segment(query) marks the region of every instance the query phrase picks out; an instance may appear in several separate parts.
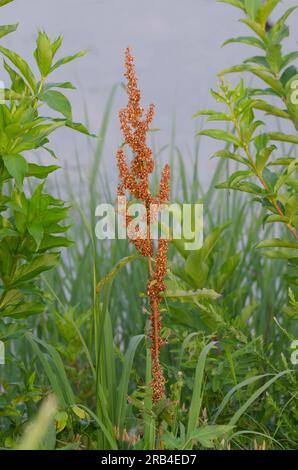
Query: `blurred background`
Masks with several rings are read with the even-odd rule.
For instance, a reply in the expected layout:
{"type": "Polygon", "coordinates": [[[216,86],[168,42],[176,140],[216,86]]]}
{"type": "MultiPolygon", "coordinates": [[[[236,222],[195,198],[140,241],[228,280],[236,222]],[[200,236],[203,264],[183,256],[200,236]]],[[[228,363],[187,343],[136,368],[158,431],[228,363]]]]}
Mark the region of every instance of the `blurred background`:
{"type": "MultiPolygon", "coordinates": [[[[222,43],[228,38],[248,34],[247,28],[236,20],[241,17],[241,11],[224,4],[218,3],[214,0],[39,0],[17,0],[1,10],[1,23],[20,22],[18,32],[3,39],[3,44],[20,53],[32,64],[35,38],[38,28],[42,28],[53,37],[61,33],[64,37],[63,55],[67,55],[86,48],[90,51],[87,56],[64,67],[56,74],[57,81],[72,80],[79,90],[72,93],[74,120],[86,122],[94,133],[98,133],[102,119],[104,108],[113,85],[120,83],[123,77],[124,48],[129,45],[134,54],[144,105],[152,101],[157,106],[153,126],[162,130],[153,136],[158,149],[170,143],[173,136],[185,159],[190,158],[195,142],[194,134],[200,123],[192,118],[192,114],[198,109],[214,107],[214,102],[209,93],[210,87],[216,87],[218,73],[225,67],[240,63],[241,59],[249,55],[249,47],[235,44],[221,48],[222,43]]],[[[82,169],[90,164],[94,154],[91,147],[97,144],[86,142],[85,138],[64,129],[57,132],[55,147],[61,159],[60,164],[72,171],[76,165],[73,153],[78,153],[82,169]]],[[[118,109],[124,105],[126,98],[123,88],[119,87],[116,92],[109,123],[103,155],[104,165],[110,178],[116,178],[115,153],[121,139],[118,120],[118,109]]],[[[215,165],[210,157],[218,145],[207,138],[200,141],[200,177],[207,185],[215,165]]],[[[288,19],[293,33],[291,41],[286,43],[290,50],[296,44],[295,25],[298,17],[294,14],[288,19]]],[[[296,0],[284,0],[283,9],[296,4],[296,0]]],[[[251,56],[257,52],[251,48],[251,56]]]]}

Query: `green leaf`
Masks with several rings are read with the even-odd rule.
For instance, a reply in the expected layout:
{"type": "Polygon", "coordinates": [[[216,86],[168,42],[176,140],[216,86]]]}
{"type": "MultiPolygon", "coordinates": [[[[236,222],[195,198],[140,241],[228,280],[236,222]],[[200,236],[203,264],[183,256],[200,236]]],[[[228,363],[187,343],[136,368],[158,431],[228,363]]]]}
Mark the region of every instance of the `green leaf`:
{"type": "Polygon", "coordinates": [[[72,405],[71,408],[73,412],[79,419],[84,420],[88,418],[89,416],[89,414],[84,409],[77,405],[72,405]]]}
{"type": "Polygon", "coordinates": [[[215,157],[224,158],[228,158],[243,164],[247,166],[251,167],[251,165],[249,161],[245,158],[238,154],[233,153],[226,150],[220,150],[215,153],[212,158],[215,157]]]}
{"type": "Polygon", "coordinates": [[[4,238],[9,237],[17,237],[19,233],[11,229],[7,228],[1,228],[0,231],[0,243],[4,238]]]}
{"type": "Polygon", "coordinates": [[[63,65],[64,65],[78,58],[82,57],[86,55],[88,51],[87,50],[83,50],[74,55],[65,57],[61,59],[59,59],[53,66],[52,65],[51,72],[63,65]]]}
{"type": "MultiPolygon", "coordinates": [[[[189,411],[188,415],[187,436],[188,441],[194,433],[197,426],[200,414],[203,397],[203,379],[206,360],[209,353],[211,349],[215,347],[215,342],[211,342],[211,343],[205,346],[201,352],[197,363],[195,375],[194,379],[193,392],[189,411]]],[[[187,447],[191,449],[193,445],[191,442],[187,447]]]]}
{"type": "Polygon", "coordinates": [[[280,247],[296,249],[298,250],[298,242],[284,240],[278,239],[270,239],[268,240],[264,240],[257,245],[257,248],[265,248],[280,247]]]}
{"type": "Polygon", "coordinates": [[[196,133],[197,137],[201,135],[208,136],[217,140],[222,140],[226,142],[231,143],[237,146],[241,146],[241,142],[238,140],[236,136],[232,134],[222,130],[216,129],[208,129],[210,130],[200,131],[196,133]]]}
{"type": "Polygon", "coordinates": [[[56,165],[44,166],[32,163],[28,163],[28,169],[26,175],[28,177],[32,177],[32,176],[40,179],[44,179],[51,173],[55,171],[60,168],[60,167],[56,165]]]}
{"type": "Polygon", "coordinates": [[[249,72],[255,75],[262,80],[267,84],[280,96],[284,96],[284,90],[282,85],[279,80],[276,79],[271,75],[264,69],[260,67],[254,66],[247,64],[240,64],[242,65],[237,65],[224,70],[221,73],[221,75],[238,72],[249,72]]]}
{"type": "Polygon", "coordinates": [[[0,7],[1,7],[15,0],[0,0],[0,7]]]}
{"type": "Polygon", "coordinates": [[[11,25],[6,25],[0,26],[0,38],[4,37],[5,36],[10,33],[14,32],[17,29],[18,25],[19,24],[13,24],[11,25]]]}
{"type": "Polygon", "coordinates": [[[280,41],[282,32],[285,28],[285,22],[290,15],[297,9],[297,6],[293,6],[288,9],[281,18],[278,19],[273,26],[270,33],[271,33],[272,38],[276,41],[280,41]]]}
{"type": "Polygon", "coordinates": [[[44,124],[33,127],[30,131],[24,134],[23,139],[14,149],[16,153],[26,150],[34,149],[43,146],[47,142],[46,138],[53,132],[60,127],[66,125],[66,120],[55,120],[55,122],[48,124],[44,124]]]}
{"type": "Polygon", "coordinates": [[[223,232],[231,223],[227,223],[217,227],[207,236],[201,249],[191,252],[188,257],[185,264],[185,270],[188,275],[193,279],[195,286],[199,288],[203,288],[207,278],[210,268],[208,259],[215,247],[220,237],[223,232]]]}
{"type": "Polygon", "coordinates": [[[241,37],[232,38],[225,41],[222,46],[224,46],[228,44],[237,43],[241,43],[257,47],[261,49],[265,50],[266,48],[263,42],[260,40],[252,36],[239,36],[241,37]]]}
{"type": "Polygon", "coordinates": [[[52,55],[53,59],[54,57],[61,46],[63,41],[63,36],[61,35],[59,35],[54,41],[52,44],[52,55]]]}
{"type": "Polygon", "coordinates": [[[127,405],[127,400],[129,381],[131,375],[134,358],[137,350],[139,346],[144,339],[144,335],[139,335],[132,337],[129,343],[128,348],[125,355],[123,364],[123,368],[119,385],[118,394],[118,400],[116,413],[117,419],[117,425],[120,431],[123,431],[125,422],[126,411],[127,405]]]}
{"type": "Polygon", "coordinates": [[[298,51],[294,51],[290,53],[283,56],[282,60],[281,67],[282,68],[286,67],[289,63],[297,59],[298,57],[298,51]]]}
{"type": "Polygon", "coordinates": [[[43,87],[43,90],[46,91],[53,88],[59,88],[75,90],[77,88],[70,82],[52,82],[48,83],[45,83],[43,87]]]}
{"type": "Polygon", "coordinates": [[[47,251],[54,248],[59,248],[72,246],[73,242],[65,237],[59,236],[57,236],[45,235],[39,247],[39,251],[47,251]]]}
{"type": "Polygon", "coordinates": [[[4,317],[8,317],[18,319],[26,318],[29,316],[33,315],[37,315],[43,312],[44,310],[44,305],[40,303],[34,302],[23,302],[16,305],[9,306],[0,312],[0,316],[4,317]]]}
{"type": "Polygon", "coordinates": [[[289,113],[285,110],[278,108],[277,107],[270,104],[265,101],[261,100],[257,100],[252,103],[253,108],[258,109],[264,111],[268,114],[276,116],[282,118],[286,119],[290,119],[290,117],[289,113]]]}
{"type": "Polygon", "coordinates": [[[227,189],[231,188],[236,190],[239,184],[239,183],[248,177],[253,175],[253,172],[249,170],[240,170],[242,171],[237,171],[235,172],[231,175],[230,176],[226,182],[216,185],[216,188],[221,189],[227,189]]]}
{"type": "Polygon", "coordinates": [[[44,78],[49,74],[51,68],[53,56],[52,55],[52,47],[50,39],[46,33],[41,31],[38,33],[37,42],[36,40],[37,47],[34,54],[41,76],[44,78]]]}
{"type": "Polygon", "coordinates": [[[256,167],[259,172],[262,172],[264,169],[267,163],[267,162],[271,155],[274,150],[276,150],[276,146],[274,145],[272,145],[259,151],[256,156],[256,167]]]}
{"type": "Polygon", "coordinates": [[[13,279],[13,284],[17,285],[34,278],[40,273],[51,269],[57,265],[60,257],[59,253],[51,253],[49,254],[44,254],[36,257],[30,262],[20,266],[15,272],[13,279]]]}
{"type": "Polygon", "coordinates": [[[21,73],[31,88],[34,93],[36,92],[37,88],[37,83],[33,73],[30,68],[26,61],[20,57],[17,53],[11,51],[1,46],[0,47],[0,52],[8,58],[15,66],[21,73]]]}
{"type": "Polygon", "coordinates": [[[66,121],[65,125],[70,128],[78,132],[82,133],[91,137],[98,137],[94,134],[90,133],[86,126],[80,123],[70,122],[72,121],[66,121]]]}
{"type": "Polygon", "coordinates": [[[21,155],[17,154],[13,154],[11,155],[3,155],[3,161],[6,168],[8,172],[16,181],[16,183],[19,189],[21,189],[23,185],[23,181],[26,174],[28,170],[28,165],[26,159],[21,155]]]}
{"type": "MultiPolygon", "coordinates": [[[[240,19],[239,21],[245,24],[253,31],[266,43],[267,43],[267,40],[266,33],[263,27],[255,21],[254,21],[250,18],[246,18],[244,19],[240,19]]],[[[255,0],[251,0],[253,1],[255,0]]]]}
{"type": "Polygon", "coordinates": [[[57,434],[61,432],[67,426],[68,418],[68,414],[64,411],[60,411],[55,414],[55,422],[56,430],[57,434]]]}
{"type": "Polygon", "coordinates": [[[68,99],[65,95],[60,92],[52,90],[48,90],[41,95],[41,100],[45,102],[50,108],[64,115],[67,119],[71,120],[72,118],[72,112],[71,105],[68,99]]]}
{"type": "Polygon", "coordinates": [[[266,0],[260,7],[257,16],[257,21],[261,24],[264,29],[269,16],[275,8],[280,2],[280,0],[266,0]]]}
{"type": "Polygon", "coordinates": [[[140,255],[136,254],[133,254],[123,258],[119,261],[117,263],[109,273],[100,280],[96,287],[96,292],[99,293],[106,284],[109,283],[113,282],[118,272],[122,270],[127,264],[136,260],[140,260],[141,259],[140,255]]]}
{"type": "Polygon", "coordinates": [[[44,234],[44,230],[42,224],[37,222],[33,222],[33,223],[27,225],[27,227],[28,231],[33,238],[36,243],[37,249],[39,248],[41,241],[43,238],[44,234]]]}
{"type": "Polygon", "coordinates": [[[251,395],[249,399],[240,407],[230,420],[228,424],[233,426],[237,423],[240,418],[246,411],[251,404],[260,397],[262,393],[263,393],[277,380],[291,371],[287,370],[276,375],[263,385],[255,392],[251,395]]]}
{"type": "Polygon", "coordinates": [[[298,144],[298,136],[294,135],[291,135],[278,132],[270,132],[267,134],[269,138],[270,139],[274,141],[287,142],[291,143],[298,144]]]}
{"type": "Polygon", "coordinates": [[[245,9],[242,1],[240,0],[218,0],[219,3],[226,3],[236,7],[244,11],[245,11],[245,9]]]}
{"type": "Polygon", "coordinates": [[[298,249],[286,248],[278,248],[280,249],[271,250],[267,250],[262,253],[267,257],[271,259],[292,260],[298,260],[298,249]]]}
{"type": "Polygon", "coordinates": [[[188,441],[196,441],[200,443],[203,447],[208,448],[214,448],[214,440],[218,439],[222,439],[228,433],[233,430],[233,426],[225,425],[207,425],[201,427],[197,430],[189,437],[188,441]]]}
{"type": "Polygon", "coordinates": [[[262,0],[244,0],[244,5],[247,13],[252,20],[255,20],[260,8],[261,4],[262,4],[262,0]]]}

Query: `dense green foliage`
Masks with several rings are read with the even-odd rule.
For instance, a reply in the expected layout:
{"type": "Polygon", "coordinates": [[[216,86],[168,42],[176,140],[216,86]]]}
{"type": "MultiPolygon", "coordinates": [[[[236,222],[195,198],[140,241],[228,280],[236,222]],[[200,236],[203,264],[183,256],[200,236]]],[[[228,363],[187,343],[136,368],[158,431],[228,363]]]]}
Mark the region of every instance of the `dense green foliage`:
{"type": "MultiPolygon", "coordinates": [[[[70,237],[74,242],[63,254],[55,270],[46,272],[44,264],[22,283],[13,286],[27,303],[42,296],[43,314],[17,318],[15,303],[3,323],[7,364],[1,367],[0,424],[0,444],[2,448],[125,449],[206,449],[298,449],[297,371],[291,361],[291,342],[297,338],[297,243],[293,234],[297,229],[296,130],[297,108],[289,100],[291,84],[297,72],[289,62],[297,58],[297,53],[282,55],[280,43],[289,32],[285,24],[288,13],[268,30],[267,18],[279,1],[226,0],[243,11],[246,23],[258,36],[241,37],[239,41],[259,47],[264,53],[229,71],[251,72],[266,83],[267,88],[246,87],[243,79],[234,87],[220,78],[219,91],[211,93],[225,110],[197,112],[211,120],[224,121],[226,127],[200,131],[225,143],[225,148],[216,153],[219,160],[209,188],[204,190],[199,177],[201,162],[196,140],[192,161],[185,158],[173,139],[169,146],[155,153],[161,160],[165,152],[172,168],[172,200],[204,203],[204,243],[201,249],[186,253],[177,240],[171,244],[162,333],[167,344],[163,347],[162,362],[167,380],[167,399],[153,406],[151,400],[151,369],[148,339],[146,291],[147,267],[126,241],[98,241],[95,236],[95,208],[98,203],[114,200],[116,190],[104,184],[102,161],[107,128],[117,87],[113,88],[105,109],[89,174],[78,163],[79,183],[75,193],[67,172],[64,185],[72,202],[70,237]],[[289,121],[291,132],[272,131],[267,114],[289,121]]],[[[10,171],[4,159],[2,165],[6,188],[2,197],[28,201],[28,221],[24,212],[16,209],[16,203],[4,204],[10,232],[5,231],[0,247],[8,246],[18,269],[45,256],[53,256],[68,241],[47,245],[62,230],[66,209],[61,205],[51,207],[39,205],[44,197],[51,206],[58,200],[45,195],[43,186],[28,186],[26,196],[22,185],[38,171],[44,180],[49,172],[41,165],[30,167],[19,148],[17,154],[26,162],[10,171]]],[[[35,89],[28,83],[27,68],[20,69],[9,53],[17,77],[6,91],[5,120],[28,99],[34,111],[30,129],[13,126],[21,142],[30,142],[29,151],[46,145],[47,134],[33,141],[31,131],[33,127],[64,125],[81,130],[86,128],[72,124],[68,103],[42,79],[52,68],[53,45],[44,33],[39,33],[35,56],[42,76],[35,89]],[[38,112],[42,101],[65,117],[41,122],[38,112]]],[[[14,138],[5,124],[4,128],[13,144],[14,138]]],[[[0,263],[8,259],[7,247],[0,263]]]]}
{"type": "MultiPolygon", "coordinates": [[[[59,248],[69,246],[70,242],[63,234],[68,228],[60,223],[66,218],[68,209],[62,201],[45,192],[44,187],[47,176],[59,168],[57,165],[44,165],[30,162],[27,156],[29,151],[41,149],[54,155],[53,151],[47,147],[50,135],[58,128],[66,126],[88,134],[84,126],[73,122],[70,101],[56,88],[74,88],[70,83],[54,83],[47,80],[57,68],[83,54],[54,60],[62,44],[62,36],[51,42],[45,32],[39,32],[34,54],[40,75],[37,79],[25,60],[16,53],[1,46],[0,51],[4,57],[4,68],[8,75],[10,84],[4,91],[5,102],[0,106],[0,229],[0,332],[5,337],[14,333],[18,324],[6,319],[21,319],[44,311],[43,293],[37,282],[39,274],[56,266],[59,261],[59,248]],[[43,116],[40,109],[44,105],[63,116],[43,116]],[[32,179],[41,181],[37,186],[32,179]]],[[[1,37],[15,30],[17,25],[1,26],[1,37]]]]}

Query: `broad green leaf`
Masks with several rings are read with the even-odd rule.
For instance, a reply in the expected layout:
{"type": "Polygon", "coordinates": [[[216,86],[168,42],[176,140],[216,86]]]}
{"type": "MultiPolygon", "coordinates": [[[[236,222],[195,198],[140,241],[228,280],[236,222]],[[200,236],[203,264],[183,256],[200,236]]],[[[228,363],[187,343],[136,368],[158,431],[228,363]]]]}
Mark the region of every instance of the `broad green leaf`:
{"type": "Polygon", "coordinates": [[[68,99],[65,95],[60,92],[52,90],[48,90],[41,95],[41,99],[52,109],[64,115],[67,119],[71,120],[72,118],[72,110],[71,105],[68,99]]]}
{"type": "Polygon", "coordinates": [[[287,142],[291,143],[298,144],[298,136],[294,135],[285,134],[280,132],[269,132],[268,135],[269,139],[273,140],[274,141],[287,142]]]}
{"type": "Polygon", "coordinates": [[[22,299],[23,296],[21,292],[15,289],[11,289],[11,290],[6,291],[2,296],[0,304],[0,309],[2,309],[7,307],[11,305],[14,305],[19,304],[22,299]]]}
{"type": "Polygon", "coordinates": [[[12,51],[1,46],[0,47],[0,52],[8,58],[15,66],[21,73],[31,88],[34,93],[37,91],[37,83],[33,73],[30,68],[26,61],[23,59],[16,53],[12,51]]]}
{"type": "Polygon", "coordinates": [[[297,59],[298,57],[298,51],[294,51],[290,53],[283,56],[282,60],[281,67],[282,68],[286,67],[289,63],[297,59]]]}
{"type": "Polygon", "coordinates": [[[0,243],[4,238],[9,237],[17,237],[18,235],[19,234],[15,231],[11,229],[7,228],[1,228],[0,231],[0,243]]]}
{"type": "Polygon", "coordinates": [[[216,185],[217,188],[222,189],[237,188],[237,185],[242,181],[247,178],[251,176],[253,176],[253,172],[250,170],[240,170],[242,171],[237,171],[235,172],[231,175],[230,176],[226,182],[216,185]]]}
{"type": "Polygon", "coordinates": [[[13,279],[13,284],[17,285],[24,282],[34,278],[40,273],[51,269],[57,265],[60,257],[59,253],[51,253],[47,254],[44,254],[36,257],[30,262],[20,266],[15,272],[13,279]]]}
{"type": "Polygon", "coordinates": [[[34,222],[30,224],[27,224],[27,227],[28,231],[33,238],[36,243],[37,249],[39,248],[41,241],[43,238],[44,234],[44,230],[42,224],[36,221],[32,221],[34,222]]]}
{"type": "Polygon", "coordinates": [[[188,439],[186,443],[183,448],[187,448],[189,442],[193,441],[195,442],[199,442],[203,447],[208,448],[214,448],[214,440],[224,438],[229,432],[233,430],[233,426],[225,425],[206,425],[201,427],[192,434],[188,439]]]}
{"type": "Polygon", "coordinates": [[[255,20],[259,11],[261,4],[262,4],[262,0],[244,0],[244,5],[247,13],[252,20],[255,20]]]}
{"type": "Polygon", "coordinates": [[[0,7],[1,7],[15,0],[0,0],[0,7]]]}
{"type": "Polygon", "coordinates": [[[68,63],[78,58],[82,57],[86,55],[88,51],[87,50],[83,50],[74,55],[65,57],[61,59],[60,59],[52,66],[51,71],[51,72],[63,65],[68,63]]]}
{"type": "Polygon", "coordinates": [[[56,165],[44,166],[32,163],[28,163],[28,169],[26,175],[26,176],[31,177],[35,177],[40,179],[44,179],[51,173],[55,171],[60,168],[60,167],[56,165]]]}
{"type": "Polygon", "coordinates": [[[19,24],[13,24],[11,25],[6,25],[0,26],[0,38],[4,37],[5,36],[10,33],[14,32],[17,29],[18,25],[19,24]]]}
{"type": "Polygon", "coordinates": [[[280,2],[280,0],[267,0],[262,4],[260,1],[261,5],[259,9],[257,16],[257,20],[261,25],[264,29],[269,16],[275,8],[280,2]]]}
{"type": "Polygon", "coordinates": [[[203,288],[207,278],[210,269],[208,259],[212,252],[220,237],[223,232],[231,223],[227,223],[217,227],[207,236],[201,249],[191,252],[188,257],[185,264],[185,270],[188,275],[193,279],[195,286],[199,288],[203,288]]]}
{"type": "Polygon", "coordinates": [[[67,425],[68,419],[68,414],[64,411],[59,411],[55,414],[54,418],[55,420],[56,432],[59,433],[65,429],[67,425]]]}
{"type": "Polygon", "coordinates": [[[266,33],[265,31],[260,24],[250,18],[247,18],[238,20],[246,25],[260,37],[264,42],[265,43],[267,43],[266,33]]]}
{"type": "Polygon", "coordinates": [[[275,75],[278,75],[280,71],[282,62],[281,44],[270,44],[267,49],[266,59],[272,71],[275,75]]]}
{"type": "Polygon", "coordinates": [[[267,162],[271,155],[274,150],[276,150],[276,146],[275,145],[271,145],[271,146],[264,148],[258,152],[257,151],[256,160],[256,167],[259,172],[262,172],[264,169],[267,163],[267,162]]]}
{"type": "Polygon", "coordinates": [[[257,245],[257,248],[266,248],[279,247],[297,249],[298,251],[298,242],[284,240],[278,239],[271,239],[269,240],[264,240],[257,245]]]}
{"type": "Polygon", "coordinates": [[[261,100],[258,100],[254,101],[252,106],[256,109],[258,109],[264,111],[268,114],[276,116],[282,118],[287,119],[291,118],[289,114],[286,110],[278,108],[277,107],[270,104],[265,101],[261,100]]]}
{"type": "Polygon", "coordinates": [[[94,134],[90,133],[86,126],[80,123],[70,122],[72,121],[66,121],[65,125],[70,128],[76,131],[92,137],[98,137],[94,134]]]}
{"type": "Polygon", "coordinates": [[[215,157],[232,159],[233,160],[243,164],[249,167],[251,167],[251,163],[245,158],[238,154],[233,153],[228,151],[229,150],[220,150],[215,153],[212,158],[215,157]]]}
{"type": "Polygon", "coordinates": [[[17,154],[13,154],[11,155],[3,155],[3,161],[6,168],[8,172],[16,181],[16,183],[19,189],[21,189],[23,185],[23,181],[26,174],[28,170],[28,165],[26,159],[21,155],[17,154]]]}
{"type": "Polygon", "coordinates": [[[34,302],[22,302],[16,305],[11,305],[7,307],[0,311],[0,317],[6,317],[18,319],[27,318],[28,316],[41,314],[44,310],[44,305],[40,303],[34,302]]]}
{"type": "Polygon", "coordinates": [[[220,292],[224,287],[239,264],[241,257],[241,253],[239,252],[234,255],[229,257],[220,268],[218,273],[216,276],[216,289],[220,292]]]}
{"type": "Polygon", "coordinates": [[[210,137],[215,139],[224,141],[230,143],[231,143],[237,146],[241,146],[241,143],[238,138],[234,135],[225,131],[217,129],[208,129],[210,130],[200,131],[195,134],[198,136],[202,135],[210,137]]]}
{"type": "Polygon", "coordinates": [[[234,38],[233,38],[226,40],[223,44],[223,46],[234,43],[241,43],[257,47],[264,50],[265,48],[265,46],[263,42],[259,39],[252,36],[242,36],[234,38]]]}
{"type": "Polygon", "coordinates": [[[48,82],[43,85],[43,90],[46,91],[53,88],[59,88],[75,90],[77,88],[70,82],[48,82]]]}
{"type": "Polygon", "coordinates": [[[249,65],[251,64],[243,64],[234,66],[224,70],[221,73],[221,75],[238,72],[249,72],[255,75],[262,80],[267,84],[280,96],[284,96],[284,90],[282,85],[279,80],[275,79],[272,75],[269,74],[267,70],[260,67],[249,65]]]}
{"type": "Polygon", "coordinates": [[[40,252],[49,250],[55,248],[69,247],[69,246],[73,245],[73,242],[65,237],[59,236],[57,236],[45,235],[42,240],[39,246],[39,250],[40,252]]]}
{"type": "Polygon", "coordinates": [[[34,55],[42,78],[46,78],[50,71],[52,63],[53,56],[52,55],[52,48],[50,39],[46,33],[41,31],[38,34],[37,40],[36,42],[37,46],[34,55]]]}
{"type": "Polygon", "coordinates": [[[285,22],[288,18],[297,8],[297,6],[292,6],[294,7],[290,7],[282,16],[282,17],[277,20],[273,26],[271,30],[271,35],[274,39],[279,41],[281,32],[284,30],[285,22]]]}
{"type": "Polygon", "coordinates": [[[89,416],[89,415],[86,410],[77,405],[72,405],[71,409],[72,409],[73,412],[79,419],[84,420],[88,418],[89,416]]]}

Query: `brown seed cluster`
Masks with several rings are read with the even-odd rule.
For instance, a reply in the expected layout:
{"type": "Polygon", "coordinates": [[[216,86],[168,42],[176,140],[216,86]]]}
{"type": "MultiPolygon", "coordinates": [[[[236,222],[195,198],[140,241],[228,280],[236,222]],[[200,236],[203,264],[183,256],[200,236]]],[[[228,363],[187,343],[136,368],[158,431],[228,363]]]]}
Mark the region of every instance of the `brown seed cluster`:
{"type": "MultiPolygon", "coordinates": [[[[155,165],[151,149],[147,144],[147,136],[154,114],[154,105],[150,105],[146,114],[141,105],[141,94],[138,87],[133,59],[130,49],[127,48],[125,54],[125,75],[127,82],[128,105],[118,113],[125,144],[118,149],[117,159],[120,181],[118,188],[118,195],[124,197],[126,190],[135,198],[143,202],[146,208],[146,225],[147,229],[145,238],[134,237],[131,241],[136,247],[140,254],[148,258],[149,278],[147,292],[150,301],[151,345],[152,367],[152,383],[153,401],[157,402],[165,396],[165,381],[163,371],[160,362],[160,348],[162,344],[161,331],[161,323],[159,306],[161,301],[161,294],[166,288],[164,281],[166,275],[167,261],[168,240],[159,239],[153,270],[152,259],[154,255],[154,247],[150,235],[150,227],[152,214],[150,208],[152,204],[160,205],[169,201],[170,183],[170,165],[165,165],[161,175],[159,192],[156,196],[152,195],[150,189],[150,176],[154,170],[155,165]],[[127,160],[124,150],[124,145],[128,146],[132,151],[133,157],[130,164],[127,160]]],[[[126,213],[126,223],[129,224],[131,217],[126,213]]]]}

